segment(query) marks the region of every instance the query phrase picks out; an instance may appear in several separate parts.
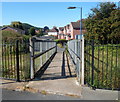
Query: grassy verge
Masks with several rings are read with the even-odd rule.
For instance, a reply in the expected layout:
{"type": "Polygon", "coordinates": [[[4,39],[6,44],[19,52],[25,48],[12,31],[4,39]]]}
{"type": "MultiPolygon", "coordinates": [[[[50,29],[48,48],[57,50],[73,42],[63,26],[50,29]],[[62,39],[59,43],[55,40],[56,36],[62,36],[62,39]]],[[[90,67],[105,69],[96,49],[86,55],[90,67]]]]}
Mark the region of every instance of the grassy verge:
{"type": "MultiPolygon", "coordinates": [[[[93,86],[102,88],[113,88],[111,89],[119,88],[120,82],[120,73],[119,75],[120,71],[120,47],[119,43],[118,45],[112,45],[108,44],[110,45],[105,45],[95,46],[94,51],[94,82],[93,86]]],[[[87,82],[89,82],[89,84],[91,84],[92,74],[92,50],[91,46],[87,46],[85,49],[86,52],[90,54],[85,54],[85,65],[86,71],[85,69],[86,75],[85,77],[87,82]]]]}
{"type": "MultiPolygon", "coordinates": [[[[17,73],[16,55],[14,54],[10,54],[8,55],[3,55],[2,58],[2,68],[1,66],[2,73],[2,77],[6,78],[15,79],[16,79],[17,76],[16,71],[17,73]]],[[[19,57],[19,68],[20,78],[21,80],[25,80],[29,79],[30,73],[30,54],[28,53],[24,54],[20,54],[19,57]]]]}

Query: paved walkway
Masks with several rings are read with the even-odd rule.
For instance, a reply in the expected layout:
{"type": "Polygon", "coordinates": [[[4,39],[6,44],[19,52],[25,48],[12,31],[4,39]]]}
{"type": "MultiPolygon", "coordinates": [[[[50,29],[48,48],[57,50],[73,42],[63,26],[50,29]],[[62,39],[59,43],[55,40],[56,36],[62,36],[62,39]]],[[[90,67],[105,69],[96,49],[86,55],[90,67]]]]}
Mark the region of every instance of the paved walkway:
{"type": "Polygon", "coordinates": [[[76,86],[76,81],[75,72],[74,68],[73,68],[71,63],[69,64],[70,68],[68,67],[67,62],[66,53],[65,55],[64,49],[62,49],[58,48],[58,52],[53,60],[48,67],[44,73],[41,78],[38,77],[34,80],[28,83],[27,87],[37,89],[40,91],[38,92],[43,92],[43,91],[47,93],[60,94],[66,95],[73,96],[81,97],[81,87],[77,85],[76,86]]]}
{"type": "Polygon", "coordinates": [[[94,90],[89,89],[91,88],[80,86],[78,85],[76,79],[74,71],[75,73],[75,71],[73,67],[71,62],[69,62],[69,66],[67,64],[67,60],[65,52],[64,54],[64,49],[59,48],[58,51],[58,52],[53,60],[44,73],[42,77],[39,77],[35,78],[35,80],[28,82],[18,82],[7,80],[2,80],[3,85],[1,86],[0,84],[0,87],[10,89],[17,91],[26,91],[35,92],[39,92],[45,95],[52,93],[53,94],[65,95],[69,96],[73,96],[80,99],[85,100],[117,100],[118,98],[118,91],[106,90],[98,90],[100,89],[94,90]],[[68,67],[70,66],[70,68],[68,67]]]}

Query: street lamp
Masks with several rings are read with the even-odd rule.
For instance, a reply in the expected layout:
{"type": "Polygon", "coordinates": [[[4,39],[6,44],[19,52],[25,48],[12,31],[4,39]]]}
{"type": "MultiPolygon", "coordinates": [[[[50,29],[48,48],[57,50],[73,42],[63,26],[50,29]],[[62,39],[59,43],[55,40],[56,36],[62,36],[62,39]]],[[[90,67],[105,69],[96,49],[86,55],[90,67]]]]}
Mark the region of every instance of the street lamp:
{"type": "Polygon", "coordinates": [[[80,20],[81,18],[80,23],[80,33],[82,37],[82,7],[69,7],[66,9],[73,9],[80,8],[80,20]]]}
{"type": "MultiPolygon", "coordinates": [[[[78,54],[82,53],[81,56],[82,60],[82,64],[80,65],[82,65],[81,70],[81,84],[84,85],[84,39],[82,35],[82,7],[68,7],[68,9],[74,9],[79,8],[80,10],[80,20],[81,18],[80,23],[80,31],[82,42],[82,50],[81,48],[82,51],[78,54]]],[[[80,66],[79,68],[79,75],[80,73],[80,66]]],[[[80,81],[80,74],[79,76],[79,83],[80,81]]]]}

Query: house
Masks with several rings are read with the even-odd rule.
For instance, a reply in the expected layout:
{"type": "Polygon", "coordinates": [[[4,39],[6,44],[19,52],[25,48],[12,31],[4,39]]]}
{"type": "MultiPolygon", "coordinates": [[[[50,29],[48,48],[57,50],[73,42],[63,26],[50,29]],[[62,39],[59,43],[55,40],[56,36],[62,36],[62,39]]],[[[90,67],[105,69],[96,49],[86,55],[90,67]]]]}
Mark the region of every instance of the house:
{"type": "Polygon", "coordinates": [[[0,30],[11,31],[16,32],[20,34],[25,34],[25,31],[21,29],[17,28],[9,27],[4,27],[0,29],[0,30]]]}
{"type": "MultiPolygon", "coordinates": [[[[59,28],[59,32],[58,37],[59,39],[63,39],[63,38],[67,40],[81,38],[77,35],[80,35],[80,20],[76,21],[78,22],[72,22],[69,24],[63,27],[63,29],[61,32],[61,27],[59,28]]],[[[86,32],[85,28],[84,30],[84,25],[82,28],[82,34],[85,34],[86,32]]]]}
{"type": "Polygon", "coordinates": [[[64,31],[64,27],[59,27],[58,38],[59,39],[65,39],[63,29],[64,31]]]}
{"type": "Polygon", "coordinates": [[[48,35],[51,36],[59,37],[58,36],[58,30],[57,29],[53,27],[53,28],[48,31],[48,35]]]}
{"type": "Polygon", "coordinates": [[[35,31],[36,34],[39,34],[40,32],[37,28],[35,31]]]}

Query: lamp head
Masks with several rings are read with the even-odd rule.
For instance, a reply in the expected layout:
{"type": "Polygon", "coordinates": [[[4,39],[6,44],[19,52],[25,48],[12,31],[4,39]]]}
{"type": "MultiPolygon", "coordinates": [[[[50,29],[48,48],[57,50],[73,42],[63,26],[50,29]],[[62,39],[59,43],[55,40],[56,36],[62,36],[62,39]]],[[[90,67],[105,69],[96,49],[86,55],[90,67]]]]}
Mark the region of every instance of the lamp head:
{"type": "Polygon", "coordinates": [[[76,9],[76,7],[69,7],[66,9],[76,9]]]}

